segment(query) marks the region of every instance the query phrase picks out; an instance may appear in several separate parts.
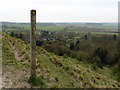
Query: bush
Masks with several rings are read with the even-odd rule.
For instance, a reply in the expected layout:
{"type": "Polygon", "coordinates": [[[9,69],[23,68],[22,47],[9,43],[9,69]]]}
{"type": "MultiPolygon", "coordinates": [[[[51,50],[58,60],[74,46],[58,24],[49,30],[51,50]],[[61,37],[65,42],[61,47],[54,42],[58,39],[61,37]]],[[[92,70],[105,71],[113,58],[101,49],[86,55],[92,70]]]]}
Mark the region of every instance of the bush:
{"type": "Polygon", "coordinates": [[[21,32],[19,35],[20,40],[21,39],[23,39],[23,34],[21,32]]]}
{"type": "Polygon", "coordinates": [[[64,54],[63,57],[66,58],[69,56],[66,54],[64,54]]]}
{"type": "Polygon", "coordinates": [[[117,35],[113,35],[113,40],[116,41],[117,39],[117,35]]]}
{"type": "Polygon", "coordinates": [[[10,36],[14,37],[14,35],[15,37],[14,32],[11,32],[10,36]]]}
{"type": "Polygon", "coordinates": [[[36,41],[36,45],[38,46],[42,46],[44,42],[45,41],[36,41]]]}
{"type": "Polygon", "coordinates": [[[62,56],[67,53],[68,53],[67,49],[63,46],[57,46],[57,44],[55,48],[54,46],[54,51],[53,52],[58,55],[61,56],[62,56]]]}
{"type": "Polygon", "coordinates": [[[91,62],[92,63],[100,63],[101,60],[100,59],[98,56],[94,56],[91,62]]]}
{"type": "Polygon", "coordinates": [[[73,50],[75,46],[74,43],[70,43],[70,45],[69,49],[72,50],[73,50]]]}
{"type": "Polygon", "coordinates": [[[88,53],[86,52],[82,52],[84,51],[80,52],[77,54],[77,59],[80,61],[89,61],[90,57],[88,53]]]}
{"type": "Polygon", "coordinates": [[[106,58],[108,54],[108,52],[106,48],[97,48],[94,53],[97,55],[95,56],[98,56],[100,58],[101,62],[101,64],[106,64],[106,58]]]}
{"type": "Polygon", "coordinates": [[[49,44],[44,44],[43,47],[44,48],[48,51],[51,52],[53,52],[54,48],[53,45],[49,44]]]}
{"type": "Polygon", "coordinates": [[[107,56],[105,61],[107,65],[114,65],[115,63],[114,54],[113,53],[109,53],[107,56]]]}
{"type": "Polygon", "coordinates": [[[112,72],[113,76],[117,76],[116,77],[115,79],[120,82],[120,74],[119,69],[120,71],[120,65],[117,64],[112,67],[113,74],[112,72]]]}
{"type": "Polygon", "coordinates": [[[77,56],[78,52],[74,51],[70,51],[70,56],[73,58],[77,58],[77,56]]]}
{"type": "Polygon", "coordinates": [[[43,78],[41,77],[36,77],[36,79],[34,81],[31,77],[28,79],[28,83],[30,83],[34,86],[38,86],[42,87],[45,86],[44,81],[43,83],[43,78]]]}

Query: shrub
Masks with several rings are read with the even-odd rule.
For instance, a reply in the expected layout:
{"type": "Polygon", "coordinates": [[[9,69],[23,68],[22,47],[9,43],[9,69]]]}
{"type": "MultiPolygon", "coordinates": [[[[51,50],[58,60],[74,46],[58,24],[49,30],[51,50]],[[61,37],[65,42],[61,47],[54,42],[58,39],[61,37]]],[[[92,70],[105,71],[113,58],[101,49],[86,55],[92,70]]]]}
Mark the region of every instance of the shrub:
{"type": "Polygon", "coordinates": [[[106,48],[97,48],[94,53],[100,58],[101,62],[101,64],[106,64],[106,58],[108,54],[108,52],[106,48]]]}
{"type": "Polygon", "coordinates": [[[98,56],[97,56],[93,57],[93,58],[91,62],[92,63],[100,63],[101,60],[100,59],[98,56]]]}
{"type": "Polygon", "coordinates": [[[77,59],[80,61],[88,61],[90,58],[89,54],[86,52],[82,52],[84,51],[80,52],[77,54],[77,59]]]}
{"type": "Polygon", "coordinates": [[[64,54],[63,57],[66,58],[69,56],[66,54],[64,54]]]}
{"type": "Polygon", "coordinates": [[[42,46],[44,42],[45,41],[36,41],[36,45],[38,46],[42,46]]]}
{"type": "Polygon", "coordinates": [[[14,32],[11,32],[10,36],[14,37],[14,35],[15,37],[14,32]]]}
{"type": "Polygon", "coordinates": [[[115,79],[120,82],[120,71],[119,73],[120,67],[119,69],[120,65],[117,64],[112,67],[113,74],[112,72],[113,76],[117,76],[116,77],[115,79]]]}
{"type": "Polygon", "coordinates": [[[18,34],[15,34],[15,37],[18,38],[19,37],[18,34]]]}
{"type": "Polygon", "coordinates": [[[117,35],[113,35],[113,40],[116,41],[117,39],[117,35]]]}
{"type": "Polygon", "coordinates": [[[69,55],[73,58],[77,58],[77,56],[78,52],[74,51],[69,52],[72,53],[69,55]]]}
{"type": "Polygon", "coordinates": [[[30,83],[35,86],[38,86],[43,87],[45,85],[43,81],[43,78],[41,77],[36,77],[36,79],[34,81],[31,77],[28,79],[28,83],[30,83]]]}
{"type": "Polygon", "coordinates": [[[21,39],[23,39],[23,34],[21,32],[19,35],[20,40],[21,39]]]}
{"type": "Polygon", "coordinates": [[[85,34],[84,39],[87,40],[88,38],[87,34],[86,36],[85,34]]]}
{"type": "Polygon", "coordinates": [[[72,50],[73,50],[75,46],[74,43],[70,43],[70,45],[69,49],[72,50]]]}

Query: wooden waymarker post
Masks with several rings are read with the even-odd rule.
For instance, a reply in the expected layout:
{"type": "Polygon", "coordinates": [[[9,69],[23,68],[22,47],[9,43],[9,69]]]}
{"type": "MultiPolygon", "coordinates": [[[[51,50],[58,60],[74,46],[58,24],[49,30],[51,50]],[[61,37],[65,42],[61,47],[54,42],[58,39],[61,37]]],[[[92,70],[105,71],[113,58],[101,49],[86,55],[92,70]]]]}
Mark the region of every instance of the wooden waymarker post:
{"type": "Polygon", "coordinates": [[[35,80],[36,76],[36,10],[31,10],[31,24],[30,37],[30,56],[31,70],[31,79],[34,80],[35,80]]]}

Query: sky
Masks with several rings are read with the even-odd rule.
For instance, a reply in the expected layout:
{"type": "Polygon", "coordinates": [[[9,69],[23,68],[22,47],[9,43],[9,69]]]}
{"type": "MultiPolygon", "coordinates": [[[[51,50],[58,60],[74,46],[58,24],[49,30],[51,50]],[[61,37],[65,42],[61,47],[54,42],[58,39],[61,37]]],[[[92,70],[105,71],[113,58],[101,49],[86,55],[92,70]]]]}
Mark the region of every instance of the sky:
{"type": "Polygon", "coordinates": [[[30,22],[30,10],[34,9],[37,10],[37,22],[117,22],[118,20],[118,1],[120,0],[0,0],[0,21],[18,22],[30,22]]]}

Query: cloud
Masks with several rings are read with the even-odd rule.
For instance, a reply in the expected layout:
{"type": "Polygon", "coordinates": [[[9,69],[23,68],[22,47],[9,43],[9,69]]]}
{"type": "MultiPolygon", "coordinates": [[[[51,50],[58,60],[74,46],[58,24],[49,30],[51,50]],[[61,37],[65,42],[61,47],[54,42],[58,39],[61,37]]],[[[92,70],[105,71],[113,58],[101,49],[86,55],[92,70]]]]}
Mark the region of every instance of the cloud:
{"type": "Polygon", "coordinates": [[[100,22],[109,21],[113,22],[117,21],[117,6],[118,0],[1,0],[1,5],[0,5],[2,9],[0,9],[0,12],[3,14],[0,14],[0,17],[1,21],[10,21],[25,22],[29,22],[30,20],[30,10],[32,9],[36,9],[37,11],[37,20],[38,22],[45,21],[45,22],[49,21],[62,21],[83,21],[96,21],[100,22]]]}

